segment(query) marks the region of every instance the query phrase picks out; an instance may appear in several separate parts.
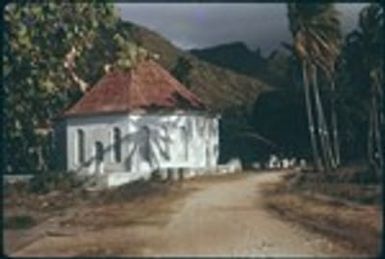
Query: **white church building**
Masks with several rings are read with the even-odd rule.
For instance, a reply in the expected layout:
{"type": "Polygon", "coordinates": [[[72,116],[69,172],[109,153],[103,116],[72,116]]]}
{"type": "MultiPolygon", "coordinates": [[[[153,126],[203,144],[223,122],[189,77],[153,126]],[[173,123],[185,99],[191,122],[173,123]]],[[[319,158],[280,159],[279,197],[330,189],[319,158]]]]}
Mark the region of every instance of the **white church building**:
{"type": "Polygon", "coordinates": [[[62,170],[73,171],[80,175],[94,175],[100,177],[107,186],[119,185],[142,178],[148,178],[154,171],[164,175],[177,172],[185,177],[189,177],[216,169],[219,155],[219,116],[206,110],[205,106],[198,98],[153,60],[143,60],[134,68],[128,71],[113,70],[109,72],[76,103],[64,112],[54,122],[54,143],[58,159],[57,163],[62,170]]]}

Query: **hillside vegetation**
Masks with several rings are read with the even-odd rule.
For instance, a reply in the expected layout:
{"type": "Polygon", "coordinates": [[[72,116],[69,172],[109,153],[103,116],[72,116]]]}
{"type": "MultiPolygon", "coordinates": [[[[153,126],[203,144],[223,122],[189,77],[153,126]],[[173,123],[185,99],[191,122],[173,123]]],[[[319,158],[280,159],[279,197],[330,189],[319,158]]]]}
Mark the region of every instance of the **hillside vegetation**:
{"type": "Polygon", "coordinates": [[[255,78],[277,88],[292,88],[294,85],[292,81],[293,72],[296,67],[290,54],[282,49],[272,51],[271,53],[265,56],[262,54],[259,48],[253,51],[243,42],[234,42],[230,43],[224,44],[207,48],[195,49],[190,50],[190,53],[195,56],[212,64],[230,69],[235,72],[255,78]]]}

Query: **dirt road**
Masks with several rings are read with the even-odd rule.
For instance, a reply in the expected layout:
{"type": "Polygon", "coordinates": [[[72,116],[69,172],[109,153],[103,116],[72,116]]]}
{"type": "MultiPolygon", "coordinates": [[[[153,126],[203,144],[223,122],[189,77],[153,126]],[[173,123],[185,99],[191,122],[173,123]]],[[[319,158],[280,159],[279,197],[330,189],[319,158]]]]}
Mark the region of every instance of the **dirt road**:
{"type": "Polygon", "coordinates": [[[133,255],[156,256],[209,255],[224,256],[318,256],[347,255],[347,252],[338,247],[324,237],[306,231],[300,227],[275,217],[263,208],[263,199],[260,190],[263,185],[278,180],[281,173],[271,173],[247,174],[235,180],[191,183],[186,182],[186,186],[191,185],[198,189],[173,206],[173,212],[165,217],[165,215],[156,215],[150,219],[158,224],[141,224],[101,230],[96,232],[85,232],[70,236],[44,237],[19,250],[13,254],[17,256],[30,255],[44,255],[49,256],[58,255],[71,256],[76,255],[74,246],[81,246],[91,242],[102,242],[111,249],[109,255],[132,255],[130,248],[135,247],[136,251],[133,255]]]}

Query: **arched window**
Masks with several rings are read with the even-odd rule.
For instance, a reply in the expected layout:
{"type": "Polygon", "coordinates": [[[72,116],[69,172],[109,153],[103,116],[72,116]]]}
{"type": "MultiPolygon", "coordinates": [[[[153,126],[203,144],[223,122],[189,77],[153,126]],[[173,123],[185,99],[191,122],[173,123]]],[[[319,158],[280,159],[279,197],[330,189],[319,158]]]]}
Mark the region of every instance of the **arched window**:
{"type": "Polygon", "coordinates": [[[115,127],[114,129],[113,127],[113,155],[115,162],[121,162],[121,140],[122,142],[121,136],[121,132],[119,128],[115,127]]]}
{"type": "Polygon", "coordinates": [[[170,145],[171,139],[169,135],[169,131],[167,126],[165,125],[162,126],[162,127],[164,134],[164,138],[165,148],[163,153],[163,157],[167,160],[165,161],[170,161],[170,145]]]}
{"type": "Polygon", "coordinates": [[[184,152],[184,158],[186,162],[188,159],[188,132],[186,127],[184,126],[182,126],[181,129],[181,133],[183,146],[184,152]]]}
{"type": "Polygon", "coordinates": [[[140,150],[141,155],[143,159],[147,162],[151,162],[151,155],[150,136],[150,130],[147,126],[143,126],[141,129],[141,140],[142,144],[140,150]]]}
{"type": "Polygon", "coordinates": [[[95,144],[95,159],[97,163],[98,164],[102,162],[103,162],[104,158],[104,154],[103,145],[100,141],[96,141],[95,144]]]}
{"type": "Polygon", "coordinates": [[[77,159],[79,163],[84,163],[85,159],[85,142],[84,131],[80,129],[78,129],[77,132],[77,159]]]}

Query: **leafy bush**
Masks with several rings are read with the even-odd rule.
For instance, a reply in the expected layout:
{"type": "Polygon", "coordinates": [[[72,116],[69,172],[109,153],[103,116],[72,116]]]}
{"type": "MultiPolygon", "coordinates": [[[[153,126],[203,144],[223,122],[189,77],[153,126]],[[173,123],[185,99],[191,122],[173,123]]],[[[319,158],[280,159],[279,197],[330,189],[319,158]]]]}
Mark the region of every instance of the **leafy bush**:
{"type": "Polygon", "coordinates": [[[4,220],[4,229],[20,229],[29,228],[35,225],[36,223],[34,219],[31,216],[27,215],[18,215],[14,216],[6,217],[4,220]]]}
{"type": "Polygon", "coordinates": [[[82,186],[85,180],[80,180],[74,173],[70,172],[51,172],[47,173],[38,175],[31,180],[28,190],[32,192],[40,194],[44,194],[54,190],[58,190],[69,191],[73,190],[74,188],[78,188],[82,186]]]}

